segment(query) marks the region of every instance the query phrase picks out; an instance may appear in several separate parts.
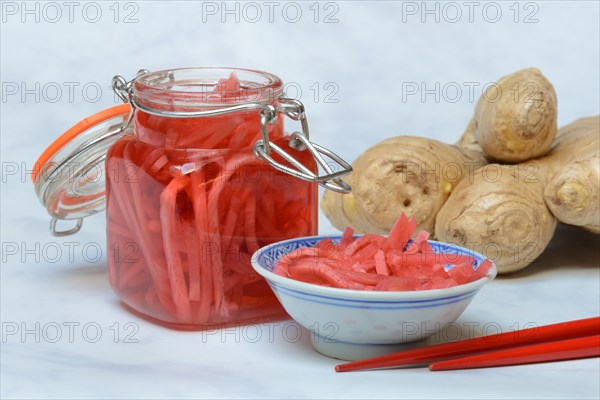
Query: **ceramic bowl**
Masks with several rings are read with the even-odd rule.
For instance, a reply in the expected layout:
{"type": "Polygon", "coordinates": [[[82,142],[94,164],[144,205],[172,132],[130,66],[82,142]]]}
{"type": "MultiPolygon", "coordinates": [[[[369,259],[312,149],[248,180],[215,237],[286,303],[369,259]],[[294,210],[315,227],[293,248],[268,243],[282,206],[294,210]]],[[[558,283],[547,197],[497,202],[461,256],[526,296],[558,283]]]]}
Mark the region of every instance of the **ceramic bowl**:
{"type": "MultiPolygon", "coordinates": [[[[278,299],[291,317],[310,332],[311,341],[315,350],[327,356],[345,360],[354,360],[398,351],[406,347],[407,343],[419,341],[439,331],[459,317],[482,287],[493,279],[497,272],[494,264],[486,276],[476,281],[448,288],[417,291],[388,292],[351,290],[327,287],[303,282],[278,275],[272,272],[277,262],[283,255],[302,247],[311,247],[323,239],[329,238],[336,242],[340,240],[340,235],[305,237],[278,242],[260,249],[252,256],[252,264],[255,270],[267,280],[278,299]]],[[[433,241],[428,241],[436,253],[469,255],[476,258],[473,267],[477,268],[486,257],[480,254],[459,246],[433,241]]]]}

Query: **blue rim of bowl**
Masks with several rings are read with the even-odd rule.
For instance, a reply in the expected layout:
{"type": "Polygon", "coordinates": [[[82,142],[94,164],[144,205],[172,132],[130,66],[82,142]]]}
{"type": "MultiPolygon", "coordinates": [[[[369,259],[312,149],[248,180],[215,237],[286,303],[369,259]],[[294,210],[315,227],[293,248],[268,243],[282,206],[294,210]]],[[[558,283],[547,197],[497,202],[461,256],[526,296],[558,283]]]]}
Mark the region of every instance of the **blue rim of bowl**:
{"type": "MultiPolygon", "coordinates": [[[[290,239],[273,243],[259,249],[252,255],[251,263],[255,271],[268,281],[284,287],[302,291],[307,294],[331,296],[338,298],[353,299],[361,298],[365,300],[429,300],[433,298],[461,295],[471,291],[476,291],[495,278],[497,274],[496,264],[492,262],[492,267],[484,277],[472,282],[447,288],[412,291],[395,291],[391,292],[375,291],[369,291],[335,288],[302,282],[276,274],[263,267],[258,263],[258,259],[261,254],[269,251],[276,247],[297,241],[310,240],[321,240],[326,239],[339,240],[342,235],[317,235],[290,239]]],[[[486,259],[482,254],[457,245],[438,241],[428,240],[429,243],[451,247],[463,253],[471,255],[477,258],[486,259]]],[[[359,237],[363,235],[355,235],[359,237]]]]}

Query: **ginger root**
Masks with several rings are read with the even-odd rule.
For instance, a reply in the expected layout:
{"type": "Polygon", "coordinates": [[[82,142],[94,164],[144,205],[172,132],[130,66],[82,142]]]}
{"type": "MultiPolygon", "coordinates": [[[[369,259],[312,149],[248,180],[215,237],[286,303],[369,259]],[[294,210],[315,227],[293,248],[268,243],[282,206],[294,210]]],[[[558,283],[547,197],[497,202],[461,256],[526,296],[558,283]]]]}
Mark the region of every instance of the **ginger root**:
{"type": "Polygon", "coordinates": [[[502,78],[494,85],[489,87],[479,99],[476,106],[474,117],[474,136],[477,142],[488,156],[499,161],[512,163],[519,162],[544,155],[550,148],[555,137],[557,128],[557,102],[554,88],[537,68],[527,68],[502,78]]]}
{"type": "Polygon", "coordinates": [[[352,186],[352,192],[344,195],[330,191],[326,191],[321,201],[322,210],[335,227],[341,230],[348,225],[360,232],[386,234],[401,213],[415,217],[419,229],[424,229],[432,232],[437,212],[446,200],[456,184],[475,169],[485,164],[485,159],[480,152],[466,150],[458,146],[448,145],[436,140],[419,137],[403,136],[388,139],[370,148],[357,158],[353,164],[353,173],[345,179],[352,186]]]}
{"type": "Polygon", "coordinates": [[[559,130],[555,143],[547,156],[518,165],[506,165],[490,164],[475,171],[472,179],[466,179],[461,182],[437,215],[435,227],[436,238],[469,247],[485,254],[495,262],[499,273],[508,273],[524,268],[540,255],[552,237],[556,226],[556,220],[582,226],[592,231],[598,232],[600,216],[600,205],[598,201],[598,155],[600,132],[600,117],[591,117],[577,120],[559,130]]]}
{"type": "Polygon", "coordinates": [[[600,116],[581,119],[562,128],[559,134],[559,141],[547,157],[547,163],[551,166],[552,172],[557,171],[547,185],[544,194],[546,203],[558,220],[564,223],[579,226],[597,234],[600,233],[600,200],[599,196],[600,178],[600,146],[599,142],[600,130],[600,116]]]}
{"type": "Polygon", "coordinates": [[[541,254],[553,236],[557,223],[544,201],[544,182],[537,172],[536,164],[512,165],[491,164],[475,171],[472,178],[461,182],[437,215],[435,227],[436,238],[441,241],[458,244],[486,255],[495,262],[499,273],[513,272],[526,266],[541,254]]]}
{"type": "Polygon", "coordinates": [[[556,133],[556,98],[553,88],[537,69],[529,68],[501,78],[497,85],[502,93],[499,99],[491,99],[485,93],[478,101],[475,114],[458,143],[450,145],[431,139],[409,136],[401,136],[388,139],[368,149],[356,159],[353,165],[354,172],[347,180],[352,187],[352,194],[342,194],[326,191],[321,201],[321,208],[326,216],[336,228],[341,229],[349,225],[358,232],[384,234],[390,231],[393,223],[401,213],[415,217],[418,228],[433,232],[436,215],[456,185],[475,170],[489,162],[478,143],[480,141],[487,146],[494,145],[493,135],[504,137],[502,144],[506,151],[493,155],[516,160],[546,151],[556,133]],[[516,146],[509,144],[516,140],[528,144],[523,146],[516,146]],[[538,91],[532,93],[532,87],[538,91]]]}
{"type": "Polygon", "coordinates": [[[523,268],[532,262],[543,252],[553,235],[558,222],[580,226],[594,233],[600,233],[600,117],[582,118],[556,131],[557,103],[553,87],[538,69],[528,68],[501,78],[495,88],[502,95],[493,99],[488,92],[479,99],[473,116],[457,145],[447,145],[435,140],[408,136],[388,139],[365,151],[353,164],[354,171],[349,180],[354,192],[344,195],[326,191],[320,206],[336,228],[352,227],[360,232],[386,234],[400,213],[415,217],[419,228],[434,231],[437,239],[475,249],[496,262],[499,273],[509,273],[523,268]],[[491,160],[518,164],[488,164],[491,160]]]}

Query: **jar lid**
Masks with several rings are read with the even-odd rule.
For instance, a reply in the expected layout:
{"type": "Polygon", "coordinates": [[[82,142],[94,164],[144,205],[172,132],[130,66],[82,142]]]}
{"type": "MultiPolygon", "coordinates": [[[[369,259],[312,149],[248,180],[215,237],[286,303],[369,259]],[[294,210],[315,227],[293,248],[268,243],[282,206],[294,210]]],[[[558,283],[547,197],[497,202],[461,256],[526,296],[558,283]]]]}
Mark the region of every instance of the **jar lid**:
{"type": "Polygon", "coordinates": [[[105,110],[84,119],[72,127],[55,140],[40,156],[33,167],[32,178],[37,196],[53,218],[50,225],[51,233],[57,236],[64,236],[77,232],[82,224],[82,218],[105,210],[105,159],[108,149],[116,140],[133,131],[127,123],[131,110],[130,104],[123,104],[105,110]],[[56,221],[60,220],[77,220],[76,226],[66,231],[56,231],[56,221]]]}

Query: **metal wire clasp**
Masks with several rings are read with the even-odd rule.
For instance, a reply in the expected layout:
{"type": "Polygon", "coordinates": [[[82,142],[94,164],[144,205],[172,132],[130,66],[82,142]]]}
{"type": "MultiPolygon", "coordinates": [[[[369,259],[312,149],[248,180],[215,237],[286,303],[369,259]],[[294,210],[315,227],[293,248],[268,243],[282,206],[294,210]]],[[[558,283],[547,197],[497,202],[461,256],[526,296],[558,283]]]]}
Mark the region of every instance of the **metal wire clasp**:
{"type": "Polygon", "coordinates": [[[351,187],[340,178],[353,172],[351,165],[329,149],[320,146],[310,141],[308,124],[303,104],[298,100],[281,97],[279,107],[269,105],[267,109],[261,110],[261,124],[262,138],[254,144],[254,153],[257,158],[264,160],[276,169],[307,181],[316,183],[330,190],[342,193],[351,193],[351,187]],[[277,145],[269,141],[267,125],[276,123],[279,112],[301,123],[302,132],[293,132],[290,137],[289,146],[294,149],[300,151],[308,150],[320,166],[326,171],[326,175],[317,175],[277,145]],[[297,169],[292,168],[278,162],[269,155],[272,150],[297,169]],[[334,162],[333,167],[342,167],[335,173],[331,163],[324,160],[323,154],[334,162]]]}
{"type": "Polygon", "coordinates": [[[141,103],[133,91],[133,84],[138,76],[150,72],[146,70],[140,70],[135,78],[128,82],[121,76],[115,76],[112,81],[113,91],[126,103],[131,104],[131,114],[123,126],[122,130],[131,123],[133,113],[136,108],[150,114],[175,118],[190,118],[217,115],[241,111],[258,110],[260,114],[260,119],[262,138],[254,144],[254,153],[256,157],[265,161],[278,170],[307,181],[316,183],[330,190],[342,193],[351,193],[351,187],[340,178],[353,172],[351,165],[330,150],[309,141],[309,130],[303,103],[297,100],[283,97],[278,98],[277,107],[271,104],[257,103],[249,103],[230,106],[222,108],[197,111],[171,111],[155,109],[141,103]],[[316,174],[280,147],[269,140],[268,126],[276,122],[280,113],[300,123],[302,132],[293,132],[290,137],[289,146],[294,149],[300,151],[308,150],[318,164],[327,172],[323,175],[316,174]],[[270,155],[272,150],[295,168],[289,167],[274,160],[270,155]],[[323,156],[327,156],[331,161],[327,162],[323,156]],[[334,168],[339,170],[334,172],[334,168]]]}
{"type": "Polygon", "coordinates": [[[117,75],[112,78],[111,86],[116,95],[125,103],[132,103],[132,92],[133,84],[136,78],[144,74],[149,73],[149,71],[145,69],[140,69],[137,73],[135,78],[127,82],[124,77],[120,75],[117,75]]]}

